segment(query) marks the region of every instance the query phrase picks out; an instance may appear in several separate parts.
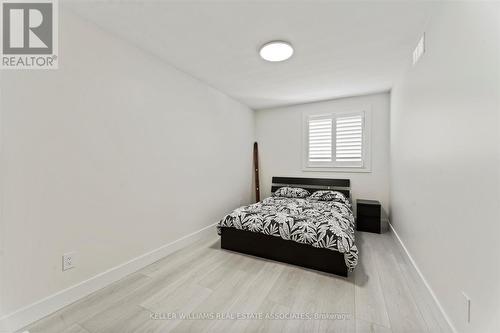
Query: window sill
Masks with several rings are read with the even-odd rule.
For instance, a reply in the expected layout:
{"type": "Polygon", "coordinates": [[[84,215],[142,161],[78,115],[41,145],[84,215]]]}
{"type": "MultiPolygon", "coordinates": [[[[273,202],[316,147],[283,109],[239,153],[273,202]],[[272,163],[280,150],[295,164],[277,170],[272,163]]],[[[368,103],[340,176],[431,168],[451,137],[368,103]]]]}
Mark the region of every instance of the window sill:
{"type": "Polygon", "coordinates": [[[365,168],[345,167],[303,167],[302,170],[304,172],[322,172],[341,173],[341,172],[348,173],[371,173],[371,168],[365,168]]]}

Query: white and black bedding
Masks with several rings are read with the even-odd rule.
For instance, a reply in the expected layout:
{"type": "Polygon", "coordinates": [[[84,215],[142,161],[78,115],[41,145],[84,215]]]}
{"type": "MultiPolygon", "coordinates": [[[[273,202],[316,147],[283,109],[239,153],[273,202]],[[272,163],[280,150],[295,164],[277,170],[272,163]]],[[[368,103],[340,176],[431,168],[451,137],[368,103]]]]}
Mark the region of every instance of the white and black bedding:
{"type": "Polygon", "coordinates": [[[221,227],[228,227],[280,237],[284,239],[311,245],[318,248],[323,248],[344,253],[345,262],[348,269],[352,271],[357,264],[358,256],[358,250],[354,243],[354,219],[349,202],[327,201],[320,201],[309,198],[299,198],[269,197],[260,202],[238,208],[220,220],[217,226],[217,232],[221,235],[221,227]]]}

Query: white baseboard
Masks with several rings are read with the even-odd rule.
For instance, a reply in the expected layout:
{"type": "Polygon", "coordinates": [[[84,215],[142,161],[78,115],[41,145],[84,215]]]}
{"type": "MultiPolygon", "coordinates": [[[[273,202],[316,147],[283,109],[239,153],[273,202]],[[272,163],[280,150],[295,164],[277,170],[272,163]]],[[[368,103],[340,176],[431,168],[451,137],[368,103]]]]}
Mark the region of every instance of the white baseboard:
{"type": "Polygon", "coordinates": [[[143,268],[168,255],[181,248],[186,246],[203,237],[207,237],[211,234],[216,236],[215,223],[199,230],[142,255],[131,260],[94,276],[89,279],[79,283],[13,312],[0,318],[0,332],[12,332],[20,329],[74,302],[121,279],[126,276],[143,268]]]}
{"type": "Polygon", "coordinates": [[[433,299],[450,328],[452,332],[456,333],[458,332],[447,314],[427,281],[422,273],[411,255],[391,223],[389,223],[390,228],[400,245],[409,259],[414,268],[423,282],[433,299]]]}

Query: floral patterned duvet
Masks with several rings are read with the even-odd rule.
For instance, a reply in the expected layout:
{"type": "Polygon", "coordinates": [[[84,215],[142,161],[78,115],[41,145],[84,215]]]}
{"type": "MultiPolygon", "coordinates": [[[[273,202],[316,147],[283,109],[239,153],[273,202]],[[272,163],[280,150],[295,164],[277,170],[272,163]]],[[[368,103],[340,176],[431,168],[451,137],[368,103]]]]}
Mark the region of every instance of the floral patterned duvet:
{"type": "Polygon", "coordinates": [[[328,249],[344,253],[345,261],[348,269],[352,271],[357,264],[358,251],[354,241],[354,218],[349,204],[333,201],[317,201],[309,199],[274,197],[269,197],[260,202],[251,205],[240,207],[220,220],[216,227],[219,235],[222,227],[231,227],[248,231],[266,234],[301,243],[309,244],[315,247],[328,249]]]}

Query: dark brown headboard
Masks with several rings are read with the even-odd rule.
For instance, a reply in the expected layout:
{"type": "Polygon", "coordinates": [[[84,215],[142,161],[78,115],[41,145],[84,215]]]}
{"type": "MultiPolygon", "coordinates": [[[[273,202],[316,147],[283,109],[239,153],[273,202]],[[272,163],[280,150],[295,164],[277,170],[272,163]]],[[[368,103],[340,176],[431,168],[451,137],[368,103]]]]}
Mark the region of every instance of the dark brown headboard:
{"type": "Polygon", "coordinates": [[[284,177],[272,177],[272,185],[271,192],[273,193],[279,188],[285,186],[294,187],[298,187],[306,189],[312,193],[319,190],[334,190],[342,193],[348,197],[350,197],[350,179],[337,179],[315,178],[306,178],[284,177]]]}

